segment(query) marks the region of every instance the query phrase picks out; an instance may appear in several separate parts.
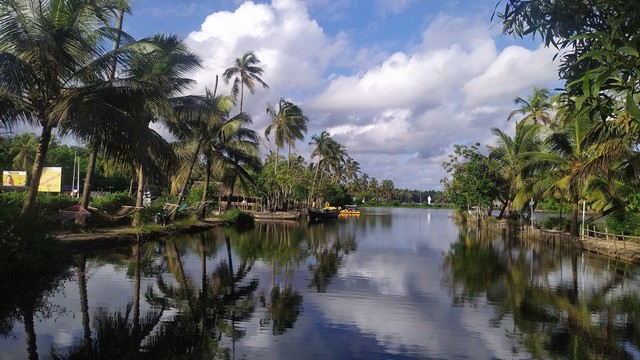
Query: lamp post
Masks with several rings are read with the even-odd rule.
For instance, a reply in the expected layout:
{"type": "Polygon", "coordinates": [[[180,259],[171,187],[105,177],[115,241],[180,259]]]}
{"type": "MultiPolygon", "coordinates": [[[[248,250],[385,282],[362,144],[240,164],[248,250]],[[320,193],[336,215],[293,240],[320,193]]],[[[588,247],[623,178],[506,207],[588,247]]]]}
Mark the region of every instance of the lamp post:
{"type": "Polygon", "coordinates": [[[531,198],[529,203],[530,207],[530,211],[531,225],[532,230],[534,226],[533,214],[533,210],[534,200],[535,199],[531,198]]]}

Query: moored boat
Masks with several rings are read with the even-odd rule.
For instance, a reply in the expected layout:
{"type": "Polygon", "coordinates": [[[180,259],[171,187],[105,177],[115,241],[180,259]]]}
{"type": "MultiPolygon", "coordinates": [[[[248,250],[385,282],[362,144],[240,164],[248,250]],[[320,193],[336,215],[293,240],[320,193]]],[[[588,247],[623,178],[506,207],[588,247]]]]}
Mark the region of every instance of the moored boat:
{"type": "Polygon", "coordinates": [[[300,216],[300,212],[251,212],[255,219],[261,221],[270,221],[291,220],[297,220],[300,216]]]}
{"type": "Polygon", "coordinates": [[[344,216],[359,216],[360,214],[360,212],[356,205],[345,205],[345,209],[342,209],[339,214],[339,215],[344,216]]]}
{"type": "Polygon", "coordinates": [[[327,207],[320,209],[308,209],[308,214],[309,220],[337,219],[340,212],[340,210],[334,207],[327,207]]]}

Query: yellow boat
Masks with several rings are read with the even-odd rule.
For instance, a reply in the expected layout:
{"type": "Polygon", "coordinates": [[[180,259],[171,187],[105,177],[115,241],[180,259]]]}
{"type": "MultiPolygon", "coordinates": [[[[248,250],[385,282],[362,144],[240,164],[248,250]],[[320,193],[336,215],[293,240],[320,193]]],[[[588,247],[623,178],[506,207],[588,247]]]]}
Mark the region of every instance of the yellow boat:
{"type": "Polygon", "coordinates": [[[345,209],[341,210],[339,214],[339,215],[344,216],[358,216],[360,215],[360,211],[358,209],[356,205],[345,205],[345,209]]]}

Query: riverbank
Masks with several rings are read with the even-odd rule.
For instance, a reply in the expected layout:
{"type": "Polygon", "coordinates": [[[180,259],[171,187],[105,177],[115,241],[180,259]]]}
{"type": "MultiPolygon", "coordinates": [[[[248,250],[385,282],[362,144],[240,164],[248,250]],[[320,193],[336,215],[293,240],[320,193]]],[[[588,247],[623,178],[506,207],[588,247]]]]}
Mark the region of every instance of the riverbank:
{"type": "Polygon", "coordinates": [[[555,230],[536,228],[521,225],[509,224],[505,221],[499,221],[493,222],[484,221],[488,228],[500,232],[506,232],[507,234],[514,235],[525,241],[534,241],[551,243],[555,245],[571,247],[579,250],[588,252],[634,264],[640,264],[640,243],[630,237],[610,235],[605,238],[587,235],[575,237],[566,232],[555,230]]]}
{"type": "Polygon", "coordinates": [[[207,219],[184,225],[179,224],[175,225],[159,226],[155,226],[147,228],[135,228],[130,226],[126,226],[110,228],[100,228],[90,232],[57,231],[52,233],[57,239],[66,245],[74,249],[89,249],[113,247],[129,245],[140,240],[144,241],[157,239],[162,237],[180,234],[190,234],[208,230],[221,225],[222,221],[216,218],[207,218],[207,219]]]}

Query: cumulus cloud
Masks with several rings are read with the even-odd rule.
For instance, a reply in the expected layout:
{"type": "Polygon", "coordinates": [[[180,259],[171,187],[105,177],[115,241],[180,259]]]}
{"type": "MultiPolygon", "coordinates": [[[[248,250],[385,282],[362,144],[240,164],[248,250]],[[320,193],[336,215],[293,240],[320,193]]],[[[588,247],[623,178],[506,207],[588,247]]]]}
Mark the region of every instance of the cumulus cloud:
{"type": "MultiPolygon", "coordinates": [[[[370,44],[363,46],[356,44],[349,34],[349,29],[333,29],[329,33],[310,12],[308,6],[318,7],[324,0],[273,0],[269,3],[244,2],[232,11],[221,11],[210,14],[196,31],[190,33],[186,42],[204,59],[204,67],[194,75],[199,84],[197,91],[214,86],[215,74],[219,75],[246,51],[253,50],[262,62],[263,78],[271,89],[257,89],[256,93],[245,97],[244,108],[252,114],[258,131],[266,127],[265,105],[285,96],[301,106],[309,117],[309,137],[326,129],[338,141],[345,145],[349,154],[360,163],[363,171],[380,180],[389,178],[399,188],[441,188],[439,181],[444,175],[440,163],[452,149],[452,144],[483,142],[491,139],[489,128],[506,126],[506,116],[513,107],[513,97],[528,95],[534,86],[550,86],[557,77],[556,65],[551,61],[553,52],[543,47],[531,49],[516,45],[500,49],[488,20],[454,16],[442,13],[430,18],[417,43],[397,45],[390,53],[388,45],[370,44]]],[[[411,11],[414,1],[402,1],[396,11],[411,11]]],[[[312,150],[304,143],[298,150],[307,156],[312,150]]],[[[348,3],[336,2],[334,9],[346,9],[348,3]]],[[[219,91],[227,91],[228,87],[221,82],[219,91]]]]}

